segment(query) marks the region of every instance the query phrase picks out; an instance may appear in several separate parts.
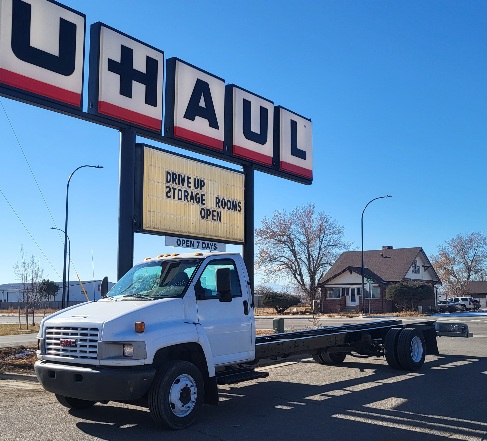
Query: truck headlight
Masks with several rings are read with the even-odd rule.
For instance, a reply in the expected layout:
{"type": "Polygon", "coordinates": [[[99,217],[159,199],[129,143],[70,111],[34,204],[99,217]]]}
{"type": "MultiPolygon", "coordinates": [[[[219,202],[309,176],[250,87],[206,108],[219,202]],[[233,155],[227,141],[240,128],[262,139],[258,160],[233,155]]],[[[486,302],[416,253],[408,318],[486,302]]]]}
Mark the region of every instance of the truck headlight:
{"type": "Polygon", "coordinates": [[[144,341],[132,341],[128,342],[120,341],[114,341],[110,342],[98,342],[98,360],[108,360],[125,359],[129,358],[133,360],[141,360],[147,358],[146,346],[144,341]]]}
{"type": "Polygon", "coordinates": [[[133,344],[124,344],[123,347],[123,356],[126,357],[133,357],[134,353],[134,348],[133,344]]]}

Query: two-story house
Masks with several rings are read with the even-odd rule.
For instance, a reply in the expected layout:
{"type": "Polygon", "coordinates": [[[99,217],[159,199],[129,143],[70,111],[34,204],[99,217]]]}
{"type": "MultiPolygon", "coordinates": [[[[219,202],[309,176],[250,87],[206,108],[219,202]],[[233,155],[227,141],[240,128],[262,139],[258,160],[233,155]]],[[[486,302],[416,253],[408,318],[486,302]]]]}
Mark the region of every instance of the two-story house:
{"type": "MultiPolygon", "coordinates": [[[[343,253],[319,282],[321,290],[321,311],[327,313],[334,313],[346,311],[379,313],[377,312],[390,312],[394,311],[394,305],[385,297],[386,289],[389,284],[410,280],[418,280],[431,283],[433,287],[442,283],[439,278],[428,258],[421,247],[395,249],[391,246],[385,246],[380,250],[372,250],[364,251],[364,293],[362,293],[362,251],[351,251],[343,253]]],[[[434,305],[434,299],[429,302],[421,303],[423,309],[434,305]]]]}

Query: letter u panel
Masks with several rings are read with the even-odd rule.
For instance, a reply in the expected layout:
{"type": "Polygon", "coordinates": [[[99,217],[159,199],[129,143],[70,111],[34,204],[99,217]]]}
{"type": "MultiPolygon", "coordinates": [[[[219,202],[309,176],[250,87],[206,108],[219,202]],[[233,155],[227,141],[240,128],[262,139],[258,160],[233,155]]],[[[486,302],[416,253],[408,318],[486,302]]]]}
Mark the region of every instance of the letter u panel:
{"type": "Polygon", "coordinates": [[[274,103],[239,87],[234,85],[228,85],[226,88],[226,118],[225,122],[226,132],[226,141],[227,145],[231,145],[232,151],[232,155],[265,165],[271,166],[273,162],[273,129],[274,103]]]}
{"type": "Polygon", "coordinates": [[[28,95],[39,96],[46,99],[45,106],[50,107],[50,99],[56,103],[52,107],[59,108],[59,104],[82,109],[84,49],[86,19],[85,15],[53,1],[27,0],[0,0],[0,83],[24,92],[28,95]]]}

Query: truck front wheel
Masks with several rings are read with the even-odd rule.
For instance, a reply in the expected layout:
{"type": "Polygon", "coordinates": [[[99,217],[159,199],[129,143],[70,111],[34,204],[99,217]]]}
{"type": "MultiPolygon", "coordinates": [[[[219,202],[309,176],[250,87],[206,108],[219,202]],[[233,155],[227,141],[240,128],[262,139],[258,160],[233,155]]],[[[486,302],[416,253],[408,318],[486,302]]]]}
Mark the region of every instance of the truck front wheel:
{"type": "Polygon", "coordinates": [[[152,418],[158,423],[172,429],[182,429],[193,423],[202,404],[204,393],[204,384],[202,375],[200,371],[196,366],[189,362],[176,360],[168,362],[159,370],[149,391],[149,408],[152,418]]]}
{"type": "Polygon", "coordinates": [[[56,398],[60,404],[68,408],[78,410],[82,410],[90,408],[96,404],[96,402],[92,401],[63,396],[64,395],[55,394],[56,398]]]}

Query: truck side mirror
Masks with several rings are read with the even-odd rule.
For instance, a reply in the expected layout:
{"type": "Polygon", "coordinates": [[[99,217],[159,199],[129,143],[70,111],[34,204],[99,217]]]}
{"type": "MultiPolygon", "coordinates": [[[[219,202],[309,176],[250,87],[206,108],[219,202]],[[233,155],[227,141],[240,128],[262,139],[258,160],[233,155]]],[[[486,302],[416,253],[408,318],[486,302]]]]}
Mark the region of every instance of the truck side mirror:
{"type": "Polygon", "coordinates": [[[219,302],[231,302],[232,300],[231,288],[230,269],[228,268],[219,268],[216,272],[216,283],[217,291],[219,294],[219,302]]]}
{"type": "Polygon", "coordinates": [[[102,298],[106,297],[106,296],[108,292],[108,277],[105,276],[102,281],[100,290],[101,296],[102,298]]]}

